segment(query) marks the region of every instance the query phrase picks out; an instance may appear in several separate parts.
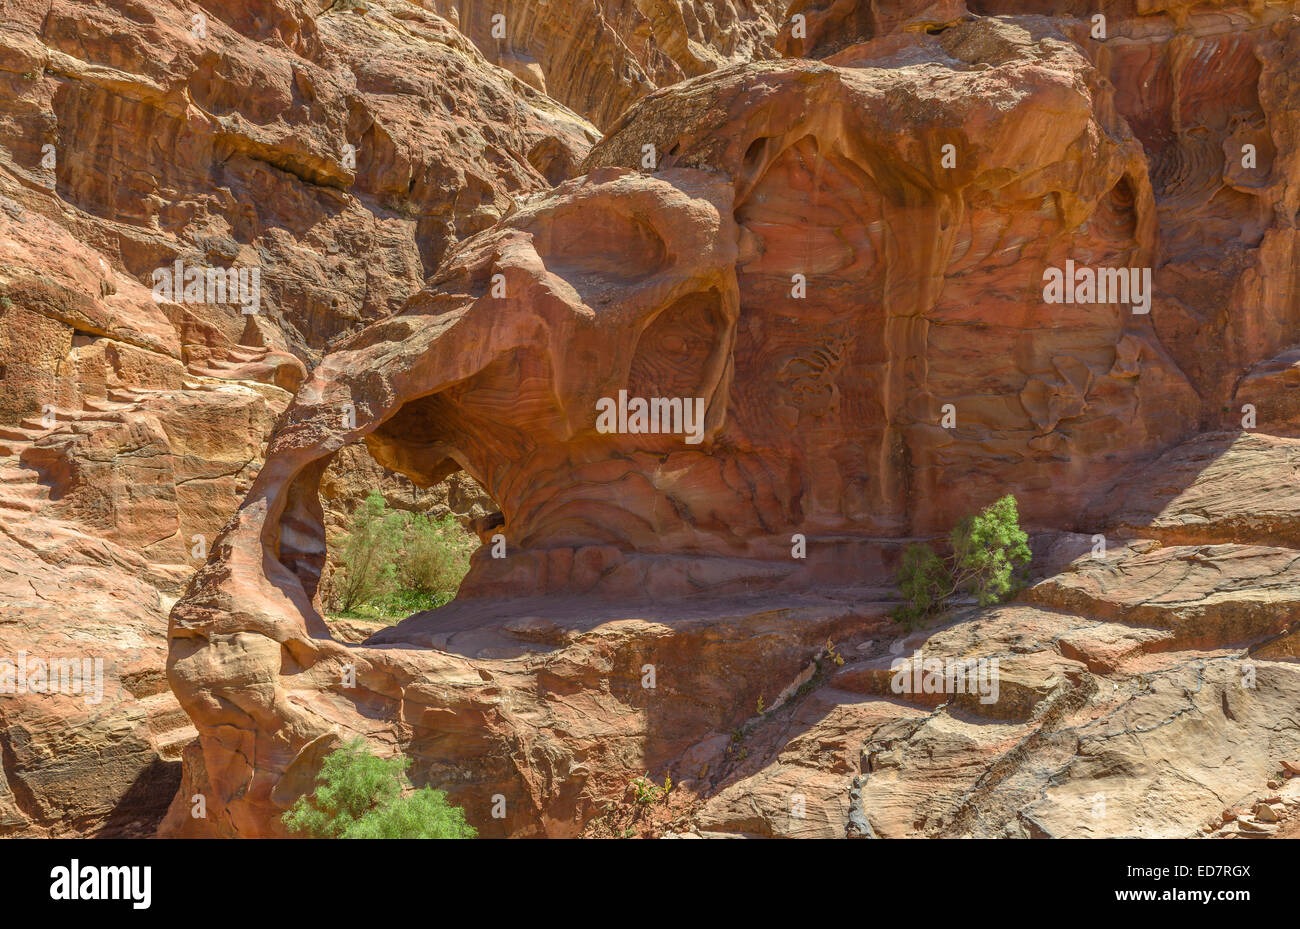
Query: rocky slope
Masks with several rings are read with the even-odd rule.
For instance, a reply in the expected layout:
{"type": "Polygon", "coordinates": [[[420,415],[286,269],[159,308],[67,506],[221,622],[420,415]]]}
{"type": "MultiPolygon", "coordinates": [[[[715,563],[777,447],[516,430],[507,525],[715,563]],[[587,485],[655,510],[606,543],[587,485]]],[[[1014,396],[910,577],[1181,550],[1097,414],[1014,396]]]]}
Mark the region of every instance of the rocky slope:
{"type": "Polygon", "coordinates": [[[1113,11],[1102,40],[1069,5],[1011,17],[983,7],[833,4],[818,42],[789,53],[819,57],[735,65],[651,92],[612,122],[575,177],[451,249],[435,275],[397,314],[334,346],[284,413],[251,490],[171,614],[168,680],[200,733],[163,835],[280,835],[278,813],[308,786],[323,754],[350,732],[413,758],[416,779],[446,788],[484,835],[611,834],[634,777],[674,778],[673,830],[696,835],[1190,835],[1220,826],[1222,811],[1256,797],[1300,751],[1292,506],[1297,299],[1294,280],[1297,90],[1292,83],[1300,20],[1289,4],[1113,11]],[[503,552],[479,551],[457,602],[352,644],[329,635],[316,599],[327,548],[320,485],[333,457],[361,440],[376,460],[422,487],[463,468],[500,506],[503,552]],[[941,627],[903,635],[889,619],[891,567],[904,541],[943,533],[961,514],[1011,491],[1035,534],[1036,582],[1011,605],[959,612],[941,627]],[[632,396],[701,398],[695,436],[602,430],[596,412],[622,389],[632,396]],[[895,658],[999,666],[997,695],[895,689],[895,658]],[[1134,268],[1132,300],[1048,302],[1043,272],[1066,266],[1134,268]]]}

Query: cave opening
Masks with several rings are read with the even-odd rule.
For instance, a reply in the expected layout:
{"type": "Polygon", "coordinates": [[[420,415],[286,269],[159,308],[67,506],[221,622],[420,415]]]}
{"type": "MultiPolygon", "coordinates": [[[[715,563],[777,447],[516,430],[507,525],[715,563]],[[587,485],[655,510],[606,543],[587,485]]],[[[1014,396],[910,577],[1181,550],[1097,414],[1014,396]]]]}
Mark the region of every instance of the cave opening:
{"type": "Polygon", "coordinates": [[[346,638],[363,637],[381,626],[393,625],[413,614],[439,608],[455,599],[475,552],[492,541],[505,522],[497,504],[478,481],[449,458],[431,472],[415,474],[389,467],[375,456],[375,443],[359,442],[343,447],[321,470],[318,493],[324,549],[316,596],[331,631],[346,638]]]}

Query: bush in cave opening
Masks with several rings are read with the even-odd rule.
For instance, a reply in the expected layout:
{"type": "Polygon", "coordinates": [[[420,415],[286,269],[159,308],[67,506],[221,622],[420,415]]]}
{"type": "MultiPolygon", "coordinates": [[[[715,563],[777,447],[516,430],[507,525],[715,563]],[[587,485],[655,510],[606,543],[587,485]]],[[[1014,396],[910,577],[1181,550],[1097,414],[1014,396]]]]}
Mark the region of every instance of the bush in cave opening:
{"type": "Polygon", "coordinates": [[[329,598],[339,614],[367,618],[393,618],[440,606],[451,600],[468,570],[470,555],[479,543],[478,538],[449,515],[439,518],[390,508],[381,494],[372,491],[354,512],[340,546],[341,555],[329,598]]]}

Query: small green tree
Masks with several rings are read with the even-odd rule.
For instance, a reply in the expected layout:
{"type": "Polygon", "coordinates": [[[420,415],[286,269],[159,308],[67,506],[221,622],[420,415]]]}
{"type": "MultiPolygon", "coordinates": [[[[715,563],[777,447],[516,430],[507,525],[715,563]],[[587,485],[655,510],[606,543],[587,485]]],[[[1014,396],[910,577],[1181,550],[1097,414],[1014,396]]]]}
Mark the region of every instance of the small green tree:
{"type": "Polygon", "coordinates": [[[1032,556],[1028,544],[1028,537],[1019,524],[1018,505],[1013,495],[1007,495],[972,516],[965,517],[954,529],[950,539],[953,551],[954,575],[954,590],[973,593],[981,607],[1000,602],[1014,591],[1017,579],[1013,575],[1017,566],[1028,564],[1032,556]]]}
{"type": "Polygon", "coordinates": [[[920,622],[941,608],[946,597],[951,593],[952,585],[948,567],[931,546],[913,542],[904,550],[897,576],[897,583],[904,602],[893,611],[894,618],[908,628],[920,622]]]}
{"type": "Polygon", "coordinates": [[[944,610],[952,599],[959,594],[972,595],[981,606],[1000,602],[1015,592],[1020,581],[1016,571],[1031,560],[1027,534],[1019,526],[1018,505],[1013,495],[1007,495],[975,514],[961,520],[948,536],[951,552],[945,559],[927,544],[912,544],[904,551],[897,577],[897,585],[904,602],[892,612],[896,620],[909,628],[944,610]]]}
{"type": "Polygon", "coordinates": [[[477,837],[477,831],[466,822],[463,809],[450,805],[444,792],[426,787],[380,807],[362,818],[344,834],[343,838],[362,839],[466,839],[477,837]]]}
{"type": "Polygon", "coordinates": [[[389,591],[395,586],[396,576],[395,558],[402,545],[403,527],[399,514],[390,512],[382,496],[377,492],[371,492],[352,515],[342,547],[341,565],[334,579],[334,595],[341,611],[346,612],[389,591]]]}
{"type": "Polygon", "coordinates": [[[405,758],[382,759],[369,752],[362,738],[354,738],[329,754],[324,761],[313,791],[300,797],[282,816],[282,823],[293,832],[318,838],[474,838],[478,833],[466,822],[463,809],[448,804],[445,792],[426,787],[412,793],[405,772],[411,762],[405,758]]]}

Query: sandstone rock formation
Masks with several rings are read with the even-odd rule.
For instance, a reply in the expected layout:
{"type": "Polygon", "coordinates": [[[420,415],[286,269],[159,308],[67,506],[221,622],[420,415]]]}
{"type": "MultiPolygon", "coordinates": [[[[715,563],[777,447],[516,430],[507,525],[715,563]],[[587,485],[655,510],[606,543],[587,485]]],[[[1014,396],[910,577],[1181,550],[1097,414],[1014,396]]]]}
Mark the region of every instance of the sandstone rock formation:
{"type": "Polygon", "coordinates": [[[742,61],[774,57],[773,44],[781,19],[785,0],[600,0],[594,3],[460,0],[430,0],[431,7],[455,25],[489,59],[531,85],[587,117],[603,129],[644,93],[742,61]]]}
{"type": "Polygon", "coordinates": [[[415,781],[446,788],[485,836],[656,834],[778,836],[1285,835],[1295,798],[1278,766],[1300,763],[1296,482],[1300,435],[1300,300],[1296,295],[1300,13],[1295,3],[1166,0],[1108,5],[1101,35],[1091,5],[1068,0],[639,0],[635,3],[259,0],[212,9],[176,2],[0,0],[0,659],[100,658],[103,693],[0,693],[0,834],[149,835],[174,794],[162,835],[280,836],[279,812],[308,787],[324,754],[349,733],[412,758],[415,781]],[[456,513],[484,540],[456,602],[390,628],[323,617],[319,595],[332,541],[355,503],[374,488],[400,508],[456,513]],[[960,608],[939,627],[906,633],[888,618],[897,550],[1012,492],[1035,538],[1034,583],[1010,605],[960,608]],[[1151,269],[1150,304],[1044,302],[1044,270],[1066,267],[1151,269]],[[916,654],[935,661],[999,663],[999,696],[896,691],[894,661],[916,654]],[[606,431],[597,412],[624,397],[680,401],[668,432],[606,431]],[[156,271],[258,271],[256,299],[157,288],[156,271]],[[633,777],[678,785],[654,816],[624,815],[633,777]]]}
{"type": "Polygon", "coordinates": [[[169,2],[145,12],[135,3],[45,4],[10,2],[6,11],[4,72],[9,87],[4,124],[13,184],[57,194],[58,202],[88,215],[69,219],[69,228],[82,240],[101,241],[110,264],[139,281],[177,257],[198,264],[261,267],[265,273],[264,314],[281,322],[293,347],[315,350],[359,320],[375,319],[402,304],[457,238],[481,230],[512,209],[511,199],[567,175],[596,134],[583,120],[487,64],[448,23],[408,3],[372,4],[368,12],[315,14],[316,5],[296,0],[257,0],[195,22],[189,9],[169,2]],[[124,144],[121,136],[96,137],[108,112],[143,144],[124,144]],[[55,146],[54,168],[42,166],[45,144],[55,146]],[[111,221],[112,239],[96,229],[96,217],[111,221]]]}
{"type": "Polygon", "coordinates": [[[702,835],[1191,835],[1298,755],[1294,561],[1291,486],[1290,354],[1300,328],[1292,267],[1298,172],[1289,145],[1300,103],[1290,79],[1300,22],[1291,10],[1133,11],[1112,17],[1110,39],[1094,43],[1077,11],[1000,18],[925,4],[845,15],[863,31],[824,60],[741,64],[650,93],[614,122],[573,178],[451,249],[435,276],[399,313],[334,346],[285,412],[249,494],[171,613],[168,680],[200,733],[163,835],[282,835],[278,813],[308,787],[324,753],[351,732],[415,759],[414,778],[447,789],[483,835],[573,835],[591,829],[637,775],[670,773],[688,798],[690,830],[702,835]],[[324,623],[316,594],[327,550],[320,483],[332,459],[358,440],[379,463],[426,487],[461,468],[500,506],[504,558],[479,551],[457,602],[353,643],[324,623]],[[889,619],[889,570],[903,541],[942,534],[962,514],[1011,491],[1038,537],[1040,578],[1018,601],[905,637],[889,619]],[[1154,269],[1151,301],[1045,303],[1044,270],[1067,266],[1154,269]],[[1001,663],[999,698],[894,690],[892,662],[911,656],[1001,663]],[[599,428],[599,404],[619,396],[700,399],[699,437],[599,428]],[[190,816],[192,794],[207,797],[208,818],[190,816]],[[1242,435],[1240,403],[1259,414],[1242,435]]]}
{"type": "Polygon", "coordinates": [[[586,121],[491,65],[447,22],[407,2],[375,3],[365,13],[333,12],[300,0],[263,0],[203,9],[180,3],[6,1],[0,8],[0,457],[0,654],[7,660],[92,656],[104,661],[102,702],[36,692],[0,698],[0,737],[4,754],[0,833],[150,834],[179,782],[179,752],[196,733],[168,690],[164,675],[166,610],[251,484],[273,423],[330,340],[399,307],[452,245],[515,209],[515,199],[570,175],[598,134],[586,121]],[[156,270],[182,268],[258,271],[261,301],[245,308],[225,293],[156,292],[156,270]]]}

